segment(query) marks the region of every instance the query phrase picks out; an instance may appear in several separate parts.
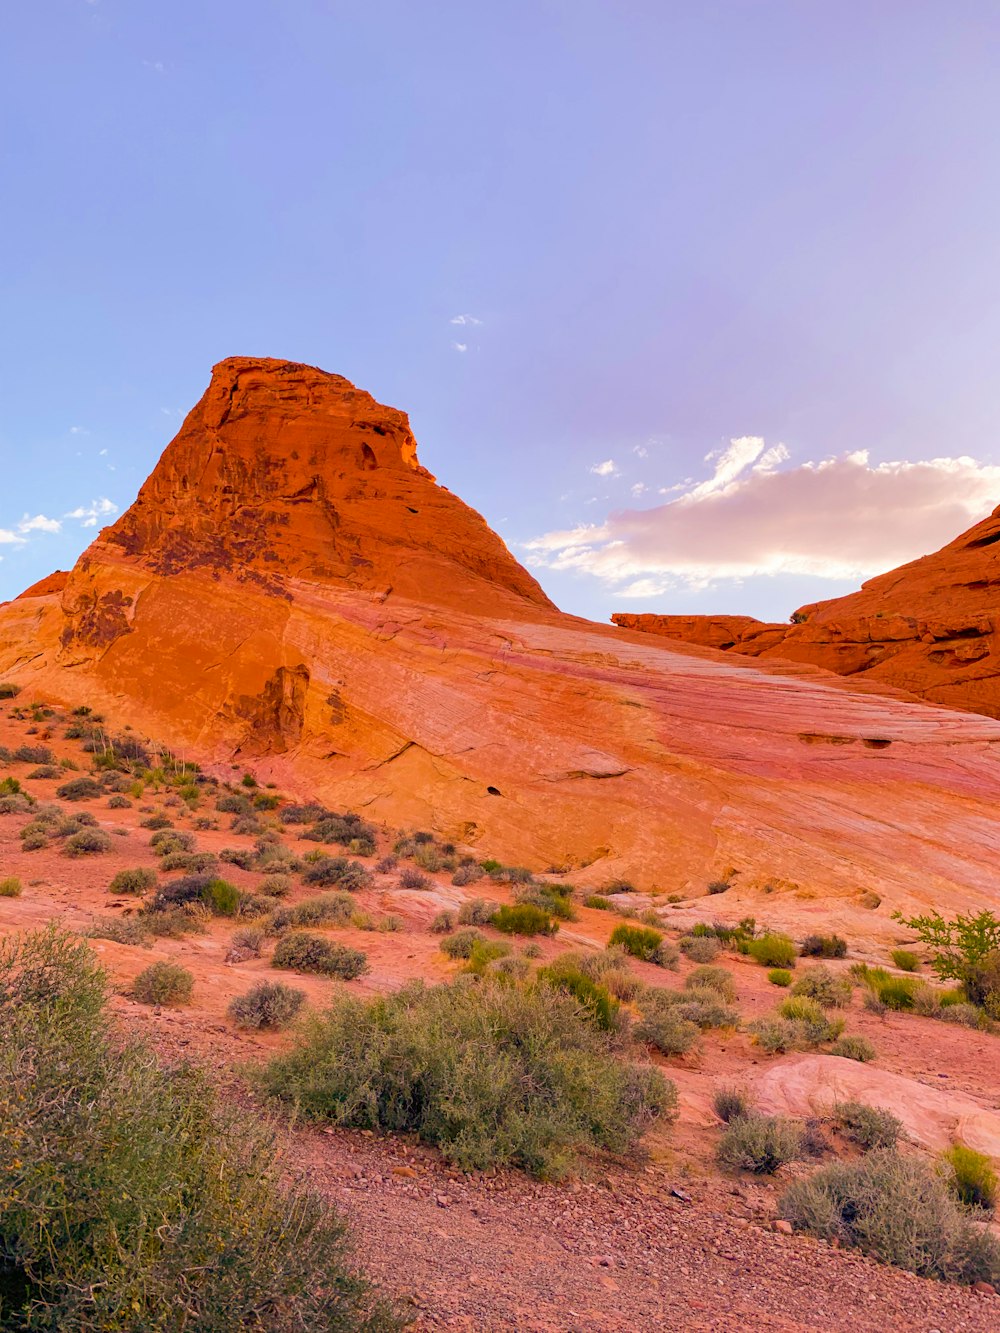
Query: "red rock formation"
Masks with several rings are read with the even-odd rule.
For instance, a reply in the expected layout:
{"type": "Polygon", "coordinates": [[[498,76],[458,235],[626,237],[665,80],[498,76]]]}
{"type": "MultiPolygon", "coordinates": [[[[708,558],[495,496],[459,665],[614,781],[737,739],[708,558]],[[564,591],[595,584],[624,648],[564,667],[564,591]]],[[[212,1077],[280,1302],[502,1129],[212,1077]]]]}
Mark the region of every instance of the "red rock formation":
{"type": "Polygon", "coordinates": [[[611,619],[621,627],[755,657],[776,658],[815,665],[830,671],[896,687],[927,700],[1000,718],[1000,508],[943,549],[866,582],[856,594],[804,606],[794,613],[791,624],[769,624],[747,617],[614,614],[611,619]]]}
{"type": "Polygon", "coordinates": [[[0,676],[72,705],[87,704],[206,764],[246,764],[284,788],[401,825],[429,827],[489,854],[538,867],[569,866],[587,884],[625,873],[642,886],[682,891],[733,875],[732,901],[775,887],[803,901],[835,895],[847,911],[935,902],[992,903],[1000,837],[993,817],[1000,791],[993,751],[1000,725],[868,691],[808,667],[752,663],[562,616],[479,517],[421,468],[405,418],[334,375],[279,361],[235,359],[224,362],[127,514],[99,535],[65,581],[39,585],[0,610],[0,676]],[[948,827],[947,848],[927,831],[948,827]]]}

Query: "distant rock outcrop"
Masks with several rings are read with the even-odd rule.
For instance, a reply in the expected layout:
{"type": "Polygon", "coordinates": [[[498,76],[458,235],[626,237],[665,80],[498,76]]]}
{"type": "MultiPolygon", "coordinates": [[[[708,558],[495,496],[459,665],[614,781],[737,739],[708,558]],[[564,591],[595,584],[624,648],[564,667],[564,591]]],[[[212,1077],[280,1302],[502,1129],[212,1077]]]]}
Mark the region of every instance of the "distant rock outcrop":
{"type": "MultiPolygon", "coordinates": [[[[771,891],[838,902],[873,931],[872,913],[952,902],[976,908],[995,901],[1000,723],[923,706],[883,686],[877,691],[801,665],[753,663],[562,615],[479,515],[438,484],[420,464],[406,418],[334,374],[278,360],[225,360],[127,513],[100,534],[68,575],[53,576],[0,609],[0,677],[63,703],[100,709],[112,729],[128,725],[229,777],[252,758],[256,774],[285,790],[399,826],[432,829],[458,844],[518,864],[569,870],[582,886],[624,877],[651,891],[700,893],[711,879],[732,883],[725,903],[741,912],[771,891]]],[[[712,631],[718,647],[749,628],[729,618],[712,631]]]]}
{"type": "Polygon", "coordinates": [[[614,614],[611,619],[620,627],[746,655],[807,663],[841,674],[896,687],[929,701],[1000,718],[1000,509],[942,549],[866,582],[856,594],[804,606],[794,613],[791,624],[772,624],[741,616],[689,616],[614,614]]]}

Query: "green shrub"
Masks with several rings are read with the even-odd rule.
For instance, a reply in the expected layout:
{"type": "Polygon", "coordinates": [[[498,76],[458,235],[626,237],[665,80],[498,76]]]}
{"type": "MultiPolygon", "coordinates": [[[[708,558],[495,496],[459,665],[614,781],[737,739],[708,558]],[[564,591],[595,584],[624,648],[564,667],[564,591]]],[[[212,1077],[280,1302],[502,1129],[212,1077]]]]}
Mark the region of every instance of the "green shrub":
{"type": "Polygon", "coordinates": [[[215,915],[231,917],[236,915],[241,901],[241,894],[239,889],[228,881],[218,878],[212,878],[204,887],[201,896],[202,900],[211,912],[215,915]]]}
{"type": "Polygon", "coordinates": [[[847,953],[847,942],[836,934],[827,936],[812,934],[803,939],[800,949],[801,955],[828,958],[844,958],[847,953]]]}
{"type": "Polygon", "coordinates": [[[194,978],[191,972],[181,966],[158,960],[146,968],[136,977],[131,989],[132,998],[143,1003],[158,1005],[183,1004],[191,998],[194,978]]]}
{"type": "Polygon", "coordinates": [[[85,828],[73,834],[66,839],[63,845],[63,850],[66,855],[73,857],[106,853],[111,850],[112,842],[108,834],[100,830],[92,828],[85,828]]]}
{"type": "Polygon", "coordinates": [[[189,1065],[161,1068],[146,1045],[111,1031],[104,981],[88,945],[53,929],[0,946],[0,1123],[4,1128],[0,1173],[3,1224],[2,1327],[80,1333],[101,1329],[125,1333],[180,1329],[295,1329],[302,1333],[374,1333],[395,1327],[363,1282],[347,1269],[342,1225],[328,1202],[280,1184],[284,1169],[272,1131],[243,1107],[219,1105],[209,1079],[189,1065]]]}
{"type": "Polygon", "coordinates": [[[531,903],[516,903],[501,906],[493,916],[492,923],[495,928],[505,933],[529,936],[540,935],[554,935],[559,927],[547,911],[531,903]]]}
{"type": "Polygon", "coordinates": [[[915,1157],[902,1157],[890,1148],[871,1152],[858,1161],[832,1164],[788,1188],[778,1205],[781,1213],[794,1227],[839,1244],[854,1247],[884,1263],[928,1277],[957,1282],[1000,1281],[1000,1246],[993,1236],[968,1222],[950,1197],[944,1183],[935,1172],[915,1157]]]}
{"type": "Polygon", "coordinates": [[[736,998],[735,978],[727,969],[716,966],[701,966],[694,969],[684,980],[685,989],[707,989],[717,992],[727,1003],[733,1003],[736,998]]]}
{"type": "Polygon", "coordinates": [[[650,927],[634,926],[625,923],[621,923],[613,929],[609,942],[609,948],[616,947],[637,958],[647,961],[653,961],[663,940],[662,933],[650,927]]]}
{"type": "Polygon", "coordinates": [[[782,1166],[801,1157],[803,1153],[803,1131],[800,1123],[784,1118],[749,1113],[737,1116],[729,1122],[721,1138],[717,1151],[718,1159],[724,1167],[759,1174],[773,1174],[782,1166]]]}
{"type": "Polygon", "coordinates": [[[890,957],[895,967],[905,972],[913,972],[918,970],[920,965],[920,959],[917,954],[909,950],[900,948],[892,950],[890,957]]]}
{"type": "Polygon", "coordinates": [[[744,1090],[734,1087],[720,1087],[715,1092],[713,1098],[713,1109],[720,1120],[727,1124],[753,1113],[753,1109],[747,1094],[744,1090]]]}
{"type": "Polygon", "coordinates": [[[141,867],[118,871],[112,879],[108,889],[109,893],[117,895],[142,895],[157,885],[157,874],[149,868],[141,867]]]}
{"type": "Polygon", "coordinates": [[[598,894],[593,894],[586,897],[583,901],[583,905],[588,908],[605,911],[614,910],[614,904],[605,896],[598,894]]]}
{"type": "Polygon", "coordinates": [[[793,967],[796,959],[796,948],[794,942],[787,936],[775,933],[769,933],[748,941],[747,952],[759,965],[770,968],[786,968],[793,967]]]}
{"type": "Polygon", "coordinates": [[[294,931],[280,938],[272,956],[272,966],[304,972],[311,972],[352,980],[364,974],[368,969],[366,955],[358,950],[351,949],[305,931],[294,931]]]}
{"type": "Polygon", "coordinates": [[[749,1025],[749,1031],[758,1045],[770,1054],[806,1049],[835,1040],[842,1034],[844,1024],[842,1019],[832,1021],[827,1018],[821,1006],[806,998],[792,998],[783,1002],[778,1016],[756,1020],[749,1025]]]}
{"type": "Polygon", "coordinates": [[[251,1030],[284,1028],[297,1016],[305,1001],[305,992],[282,983],[260,982],[243,995],[233,999],[228,1008],[228,1015],[238,1027],[251,1030]]]}
{"type": "Polygon", "coordinates": [[[772,984],[782,988],[787,988],[792,984],[793,978],[792,972],[783,968],[773,968],[768,973],[768,980],[772,984]]]}
{"type": "Polygon", "coordinates": [[[974,1150],[960,1143],[956,1143],[942,1153],[941,1160],[945,1181],[950,1192],[960,1203],[968,1207],[991,1211],[995,1209],[1000,1188],[997,1173],[989,1156],[974,1150]]]}
{"type": "Polygon", "coordinates": [[[837,978],[831,970],[822,964],[806,970],[792,988],[792,995],[796,997],[804,997],[812,999],[825,1008],[847,1008],[850,1004],[854,993],[849,981],[837,978]]]}
{"type": "Polygon", "coordinates": [[[319,895],[301,901],[293,905],[280,907],[274,911],[272,920],[275,930],[283,930],[290,926],[297,927],[330,925],[343,926],[349,925],[356,908],[356,903],[349,893],[341,891],[319,895]]]}
{"type": "Polygon", "coordinates": [[[538,980],[571,995],[580,1005],[589,1017],[605,1030],[614,1031],[620,1026],[620,1004],[611,994],[608,988],[590,976],[575,963],[573,955],[567,954],[556,960],[549,966],[538,971],[538,980]]]}
{"type": "Polygon", "coordinates": [[[23,889],[22,883],[19,877],[15,876],[10,876],[0,880],[0,897],[13,898],[21,896],[23,889]]]}
{"type": "Polygon", "coordinates": [[[469,959],[476,944],[487,939],[477,928],[469,928],[459,931],[443,940],[440,946],[441,951],[452,959],[469,959]]]}
{"type": "Polygon", "coordinates": [[[263,1087],[308,1116],[337,1124],[394,1132],[410,1132],[435,1145],[461,1169],[482,1169],[495,1165],[517,1165],[541,1176],[560,1176],[575,1165],[579,1151],[596,1148],[622,1152],[634,1147],[646,1123],[673,1110],[675,1091],[654,1068],[630,1066],[616,1053],[612,1037],[581,1017],[576,1000],[551,989],[466,981],[429,988],[418,983],[369,1001],[339,996],[327,1014],[308,1019],[293,1051],[273,1059],[260,1076],[263,1087]]]}
{"type": "Polygon", "coordinates": [[[676,1009],[669,1007],[650,1007],[641,1010],[640,1017],[633,1027],[633,1034],[637,1040],[667,1056],[684,1054],[696,1044],[700,1035],[700,1027],[690,1020],[680,1016],[676,1009]]]}
{"type": "Polygon", "coordinates": [[[917,933],[919,941],[931,952],[930,963],[935,973],[943,980],[953,979],[964,983],[972,970],[982,964],[992,954],[1000,953],[1000,920],[991,911],[985,910],[974,916],[958,915],[949,921],[937,913],[907,919],[897,912],[893,916],[909,929],[917,933]]]}
{"type": "Polygon", "coordinates": [[[491,964],[511,954],[511,946],[505,942],[482,939],[475,942],[467,960],[465,971],[480,977],[485,975],[491,964]]]}
{"type": "Polygon", "coordinates": [[[830,1049],[830,1054],[864,1063],[874,1060],[876,1056],[876,1049],[869,1040],[862,1036],[849,1034],[839,1038],[830,1049]]]}
{"type": "Polygon", "coordinates": [[[852,1100],[836,1104],[834,1111],[834,1119],[846,1137],[857,1143],[865,1150],[895,1148],[903,1131],[902,1122],[890,1112],[883,1108],[852,1100]]]}
{"type": "Polygon", "coordinates": [[[475,926],[488,926],[493,922],[499,907],[497,903],[476,898],[465,902],[460,907],[457,919],[459,924],[475,926]]]}

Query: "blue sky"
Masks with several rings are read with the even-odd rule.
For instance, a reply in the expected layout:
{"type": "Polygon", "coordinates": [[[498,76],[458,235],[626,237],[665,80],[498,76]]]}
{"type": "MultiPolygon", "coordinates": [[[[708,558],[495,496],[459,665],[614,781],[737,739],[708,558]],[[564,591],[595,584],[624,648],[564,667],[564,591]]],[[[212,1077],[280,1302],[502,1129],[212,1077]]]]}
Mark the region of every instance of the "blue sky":
{"type": "Polygon", "coordinates": [[[4,247],[0,278],[0,599],[75,558],[103,522],[128,504],[222,356],[259,353],[306,361],[340,373],[410,414],[424,463],[489,520],[563,608],[603,620],[612,610],[739,611],[782,619],[799,603],[849,590],[864,576],[936,547],[1000,502],[997,353],[1000,334],[999,8],[993,3],[829,2],[514,0],[47,0],[6,10],[0,54],[4,247]]]}

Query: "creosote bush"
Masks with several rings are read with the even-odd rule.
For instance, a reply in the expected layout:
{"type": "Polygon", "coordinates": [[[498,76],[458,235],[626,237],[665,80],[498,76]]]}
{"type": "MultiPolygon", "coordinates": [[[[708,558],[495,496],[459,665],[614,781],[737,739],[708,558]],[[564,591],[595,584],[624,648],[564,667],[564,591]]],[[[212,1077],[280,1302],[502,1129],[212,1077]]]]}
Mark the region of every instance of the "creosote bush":
{"type": "Polygon", "coordinates": [[[858,1161],[832,1164],[790,1187],[779,1202],[780,1213],[798,1229],[856,1248],[880,1261],[928,1277],[969,1284],[978,1281],[1000,1282],[1000,1245],[989,1232],[976,1227],[963,1216],[939,1175],[917,1158],[901,1156],[891,1149],[871,1151],[858,1161]]]}
{"type": "Polygon", "coordinates": [[[305,931],[293,931],[283,936],[276,945],[271,962],[273,967],[284,968],[307,973],[312,972],[348,980],[355,979],[368,970],[366,955],[361,951],[346,947],[305,931]]]}
{"type": "Polygon", "coordinates": [[[553,989],[470,979],[431,988],[413,982],[394,994],[370,1000],[339,996],[326,1014],[307,1019],[293,1050],[274,1059],[259,1075],[263,1088],[309,1117],[336,1124],[394,1132],[410,1132],[436,1146],[461,1169],[483,1169],[495,1165],[516,1165],[540,1176],[559,1177],[574,1168],[579,1152],[600,1147],[619,1153],[634,1148],[647,1123],[672,1112],[677,1098],[673,1088],[653,1067],[632,1065],[615,1050],[614,1038],[581,1016],[576,1000],[553,989]]]}
{"type": "Polygon", "coordinates": [[[106,1010],[106,985],[87,944],[52,929],[0,945],[0,1190],[3,1242],[0,1293],[3,1328],[85,1333],[100,1329],[137,1333],[153,1330],[296,1329],[300,1333],[386,1333],[397,1326],[346,1263],[342,1224],[327,1201],[283,1186],[273,1133],[257,1117],[221,1106],[207,1078],[188,1065],[161,1069],[147,1045],[114,1032],[106,1010]]]}
{"type": "Polygon", "coordinates": [[[803,1153],[803,1128],[798,1122],[781,1117],[750,1113],[737,1115],[729,1121],[718,1146],[718,1159],[723,1166],[756,1174],[773,1174],[782,1166],[801,1157],[803,1153]]]}
{"type": "Polygon", "coordinates": [[[235,998],[228,1007],[228,1015],[238,1027],[251,1030],[284,1028],[297,1016],[305,1001],[305,992],[282,983],[260,982],[243,995],[235,998]]]}
{"type": "Polygon", "coordinates": [[[181,966],[158,960],[146,968],[136,977],[131,989],[132,998],[143,1003],[158,1005],[182,1004],[190,999],[193,988],[193,974],[181,966]]]}

